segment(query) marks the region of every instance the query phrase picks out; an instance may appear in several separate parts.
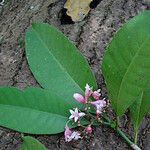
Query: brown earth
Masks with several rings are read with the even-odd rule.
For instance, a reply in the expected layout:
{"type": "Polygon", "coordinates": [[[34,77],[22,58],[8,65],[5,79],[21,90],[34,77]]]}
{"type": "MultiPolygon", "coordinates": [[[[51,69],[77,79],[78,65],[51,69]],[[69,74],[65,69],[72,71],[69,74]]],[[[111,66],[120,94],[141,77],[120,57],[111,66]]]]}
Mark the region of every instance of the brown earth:
{"type": "MultiPolygon", "coordinates": [[[[59,28],[69,39],[73,41],[83,54],[88,61],[96,77],[100,87],[102,88],[102,94],[106,97],[107,95],[102,75],[99,67],[101,63],[103,54],[105,49],[115,32],[128,20],[140,12],[150,8],[150,4],[145,0],[95,0],[91,5],[92,9],[86,18],[82,22],[74,23],[65,14],[63,7],[65,0],[10,0],[12,1],[7,0],[7,4],[2,7],[0,5],[0,86],[14,86],[22,89],[28,86],[39,86],[38,84],[32,75],[27,64],[24,48],[24,37],[26,29],[30,26],[32,22],[47,22],[59,28]]],[[[78,149],[87,150],[126,150],[130,149],[126,143],[111,129],[104,127],[95,128],[94,134],[89,137],[80,141],[69,143],[64,142],[63,134],[60,134],[52,136],[35,136],[50,150],[60,149],[64,150],[71,149],[80,150],[78,149]]],[[[0,150],[18,150],[22,142],[20,134],[1,127],[0,130],[0,150]]],[[[150,150],[150,117],[147,116],[144,121],[140,130],[139,146],[145,150],[150,150]]],[[[128,118],[125,114],[123,121],[123,130],[133,138],[133,134],[131,124],[127,119],[128,118]]]]}

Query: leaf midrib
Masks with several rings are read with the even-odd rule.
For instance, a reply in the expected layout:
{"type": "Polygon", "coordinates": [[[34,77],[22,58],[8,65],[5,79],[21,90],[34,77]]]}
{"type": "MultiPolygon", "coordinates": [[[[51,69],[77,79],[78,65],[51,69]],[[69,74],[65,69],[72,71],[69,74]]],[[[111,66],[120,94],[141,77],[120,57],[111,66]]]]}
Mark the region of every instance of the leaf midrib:
{"type": "MultiPolygon", "coordinates": [[[[138,54],[145,43],[149,40],[150,36],[148,36],[144,42],[142,44],[137,51],[135,55],[131,61],[128,67],[127,68],[125,73],[121,81],[121,82],[118,94],[117,100],[117,102],[120,96],[120,93],[122,88],[123,82],[125,78],[128,73],[129,70],[131,66],[134,61],[134,59],[137,59],[135,58],[139,55],[138,54]]],[[[117,107],[118,108],[118,104],[117,107]]],[[[117,109],[117,110],[118,110],[119,109],[117,109]]]]}
{"type": "Polygon", "coordinates": [[[76,87],[80,87],[78,88],[83,92],[84,92],[78,84],[71,76],[63,66],[56,58],[54,54],[53,56],[53,52],[52,54],[50,50],[48,47],[45,42],[41,39],[37,31],[36,32],[36,28],[35,30],[33,26],[32,30],[33,29],[37,35],[38,38],[44,46],[48,51],[50,54],[54,59],[57,63],[61,69],[62,70],[64,71],[68,78],[72,80],[74,82],[72,83],[76,83],[74,84],[78,86],[76,87]]]}
{"type": "Polygon", "coordinates": [[[62,118],[68,118],[66,116],[58,114],[59,113],[53,113],[45,111],[45,112],[41,110],[31,108],[18,106],[12,105],[10,105],[0,104],[0,106],[4,107],[2,106],[7,107],[9,107],[7,108],[12,107],[20,109],[29,110],[35,112],[39,112],[44,113],[50,115],[48,114],[52,114],[56,116],[60,116],[62,118]]]}

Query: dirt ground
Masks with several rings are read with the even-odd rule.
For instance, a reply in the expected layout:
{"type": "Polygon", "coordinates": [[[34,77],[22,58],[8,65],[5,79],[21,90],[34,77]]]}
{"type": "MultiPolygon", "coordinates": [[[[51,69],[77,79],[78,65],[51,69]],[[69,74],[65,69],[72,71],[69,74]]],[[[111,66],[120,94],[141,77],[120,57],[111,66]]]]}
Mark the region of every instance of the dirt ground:
{"type": "MultiPolygon", "coordinates": [[[[24,37],[26,29],[30,26],[32,22],[47,22],[59,28],[67,37],[74,42],[84,55],[88,61],[96,77],[100,87],[102,88],[102,94],[106,97],[107,95],[102,75],[100,70],[100,66],[105,49],[115,32],[128,20],[140,12],[150,8],[150,3],[145,0],[94,0],[91,6],[91,10],[87,17],[82,22],[74,23],[71,21],[70,17],[66,16],[66,10],[62,9],[66,0],[7,0],[7,2],[4,6],[0,6],[0,86],[14,86],[22,89],[28,86],[39,86],[30,71],[26,60],[24,48],[24,37]]],[[[64,142],[63,134],[61,134],[50,136],[35,136],[50,150],[54,149],[67,150],[72,150],[70,149],[79,150],[130,150],[127,144],[111,129],[104,127],[95,128],[93,135],[80,141],[69,143],[64,142]]],[[[1,127],[0,130],[0,150],[18,150],[22,142],[20,137],[20,133],[14,132],[1,127]]],[[[140,130],[139,146],[144,150],[150,150],[150,118],[148,115],[144,121],[140,130]]],[[[129,136],[133,137],[132,127],[130,121],[127,121],[127,115],[123,115],[123,129],[129,136]]]]}

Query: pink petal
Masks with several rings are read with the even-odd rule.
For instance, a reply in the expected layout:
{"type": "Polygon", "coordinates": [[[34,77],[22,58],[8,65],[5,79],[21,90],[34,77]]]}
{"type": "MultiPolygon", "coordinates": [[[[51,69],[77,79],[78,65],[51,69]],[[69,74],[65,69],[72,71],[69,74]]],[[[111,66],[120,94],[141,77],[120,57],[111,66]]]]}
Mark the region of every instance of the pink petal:
{"type": "Polygon", "coordinates": [[[72,115],[74,112],[73,110],[69,110],[72,115]]]}
{"type": "Polygon", "coordinates": [[[93,92],[92,95],[94,99],[99,100],[101,94],[100,93],[100,89],[98,90],[93,92]]]}
{"type": "Polygon", "coordinates": [[[67,142],[71,141],[70,136],[71,138],[72,132],[67,126],[66,126],[64,134],[65,138],[66,143],[67,142]]]}
{"type": "Polygon", "coordinates": [[[80,133],[76,131],[74,131],[71,136],[72,139],[77,140],[80,138],[81,138],[80,133]]]}
{"type": "Polygon", "coordinates": [[[74,117],[74,122],[78,122],[76,121],[80,118],[77,117],[74,117]]]}
{"type": "Polygon", "coordinates": [[[101,114],[103,112],[103,108],[106,106],[106,102],[103,100],[98,100],[90,103],[95,107],[96,107],[96,113],[98,117],[100,113],[101,114]]]}
{"type": "Polygon", "coordinates": [[[91,95],[93,92],[91,87],[87,84],[86,83],[85,90],[85,96],[86,102],[87,100],[91,95]]]}
{"type": "Polygon", "coordinates": [[[75,108],[75,111],[73,112],[78,113],[78,108],[75,108]]]}
{"type": "Polygon", "coordinates": [[[74,117],[72,114],[69,118],[69,119],[73,119],[74,117]]]}
{"type": "Polygon", "coordinates": [[[97,109],[96,112],[97,115],[102,114],[102,110],[101,109],[97,109]]]}
{"type": "Polygon", "coordinates": [[[92,105],[96,107],[99,103],[100,100],[95,101],[91,102],[92,105]]]}
{"type": "Polygon", "coordinates": [[[85,113],[81,113],[83,112],[79,113],[80,118],[81,117],[85,116],[85,113]]]}
{"type": "Polygon", "coordinates": [[[101,100],[101,105],[103,105],[103,107],[106,107],[106,102],[103,98],[103,100],[101,100]]]}
{"type": "Polygon", "coordinates": [[[85,98],[80,94],[76,93],[72,96],[78,101],[78,102],[83,103],[85,104],[86,102],[85,98]]]}
{"type": "Polygon", "coordinates": [[[99,105],[103,107],[107,106],[106,105],[106,101],[102,100],[99,100],[91,102],[92,105],[96,107],[98,106],[96,105],[99,105]]]}

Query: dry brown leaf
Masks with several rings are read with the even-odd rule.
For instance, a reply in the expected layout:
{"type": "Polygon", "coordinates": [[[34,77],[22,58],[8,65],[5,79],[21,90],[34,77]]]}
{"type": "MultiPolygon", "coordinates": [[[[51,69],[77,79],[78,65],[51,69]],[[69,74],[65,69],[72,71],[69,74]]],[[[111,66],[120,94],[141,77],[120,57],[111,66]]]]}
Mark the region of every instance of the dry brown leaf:
{"type": "Polygon", "coordinates": [[[89,4],[93,1],[91,0],[67,0],[67,2],[65,4],[64,8],[68,9],[67,10],[67,15],[71,16],[72,20],[75,22],[83,20],[86,15],[87,15],[90,10],[89,4]]]}

